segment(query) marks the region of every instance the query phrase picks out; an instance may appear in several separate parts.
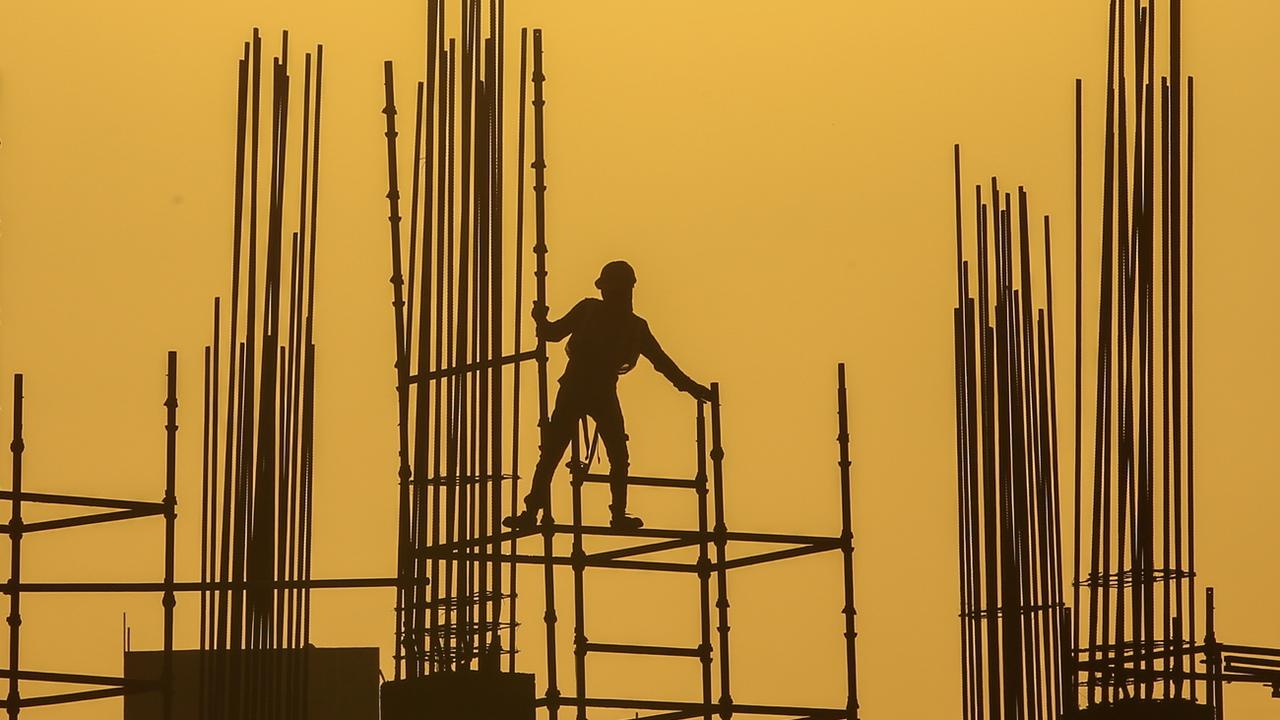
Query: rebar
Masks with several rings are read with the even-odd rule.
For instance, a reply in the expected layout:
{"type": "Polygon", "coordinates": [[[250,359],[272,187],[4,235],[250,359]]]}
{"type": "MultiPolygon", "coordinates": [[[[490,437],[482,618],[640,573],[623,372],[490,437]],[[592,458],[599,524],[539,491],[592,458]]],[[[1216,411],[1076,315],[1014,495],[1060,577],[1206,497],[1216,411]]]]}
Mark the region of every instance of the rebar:
{"type": "Polygon", "coordinates": [[[292,86],[288,60],[288,34],[282,34],[280,55],[270,61],[269,101],[262,107],[262,41],[256,29],[239,61],[232,278],[225,409],[220,401],[223,369],[221,300],[215,298],[206,405],[208,421],[205,462],[208,476],[201,543],[208,555],[208,577],[201,577],[207,598],[210,630],[200,645],[213,654],[202,671],[201,714],[210,718],[304,717],[308,678],[305,649],[309,641],[309,614],[314,377],[313,321],[323,49],[304,55],[296,231],[286,228],[292,153],[289,145],[292,86]],[[219,447],[217,429],[225,411],[226,451],[219,447]],[[264,111],[270,116],[269,135],[262,144],[260,120],[264,111]],[[259,204],[265,199],[265,233],[259,233],[259,204]],[[268,176],[261,178],[259,156],[266,149],[268,176]]]}
{"type": "Polygon", "coordinates": [[[960,147],[953,147],[957,298],[953,313],[953,331],[959,532],[962,716],[969,720],[1014,717],[1056,719],[1063,709],[1061,630],[1065,612],[1061,584],[1061,553],[1057,463],[1055,379],[1049,221],[1044,217],[1044,309],[1036,309],[1029,197],[1020,186],[1016,199],[991,178],[991,207],[984,203],[982,185],[975,188],[976,298],[965,241],[960,147]]]}

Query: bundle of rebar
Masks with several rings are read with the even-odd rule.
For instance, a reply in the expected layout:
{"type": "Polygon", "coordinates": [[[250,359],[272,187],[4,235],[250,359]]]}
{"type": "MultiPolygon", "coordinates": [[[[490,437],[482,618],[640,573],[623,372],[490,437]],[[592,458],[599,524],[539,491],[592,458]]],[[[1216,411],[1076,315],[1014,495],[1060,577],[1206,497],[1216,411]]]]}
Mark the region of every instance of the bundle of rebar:
{"type": "Polygon", "coordinates": [[[1036,308],[1030,215],[1027,192],[1019,186],[1016,198],[991,179],[989,200],[979,184],[974,196],[975,268],[966,257],[959,145],[955,146],[955,197],[958,302],[954,314],[961,629],[963,706],[966,720],[1012,718],[1060,718],[1072,691],[1063,677],[1064,653],[1069,651],[1062,593],[1056,390],[1049,217],[1043,217],[1043,308],[1036,308]]]}
{"type": "MultiPolygon", "coordinates": [[[[396,679],[470,668],[498,669],[504,656],[515,669],[515,533],[503,533],[500,523],[516,507],[519,470],[521,367],[529,361],[538,365],[540,423],[547,417],[545,347],[523,348],[525,254],[524,223],[525,108],[528,64],[527,33],[522,31],[519,101],[518,188],[514,203],[508,201],[504,113],[506,107],[504,7],[501,1],[463,0],[459,38],[446,39],[443,2],[428,2],[426,76],[416,90],[408,215],[403,217],[393,63],[384,65],[389,210],[399,423],[398,597],[396,607],[396,679]],[[514,244],[505,235],[509,224],[515,226],[514,244]]],[[[540,31],[533,31],[536,196],[535,301],[545,303],[546,253],[542,172],[540,31]]]]}
{"type": "Polygon", "coordinates": [[[201,518],[201,650],[201,713],[206,718],[305,718],[307,677],[304,649],[309,643],[312,520],[314,411],[316,350],[313,329],[323,47],[304,55],[301,126],[291,130],[292,77],[289,66],[288,33],[283,34],[280,54],[272,59],[264,93],[261,38],[256,28],[239,61],[231,299],[225,318],[221,299],[215,299],[211,344],[205,350],[204,455],[201,518]],[[291,150],[291,137],[300,144],[300,166],[291,150]],[[296,207],[296,227],[286,229],[296,207]]]}
{"type": "Polygon", "coordinates": [[[1085,608],[1077,633],[1087,706],[1108,705],[1127,700],[1199,699],[1193,654],[1197,651],[1194,513],[1193,372],[1192,78],[1182,76],[1180,0],[1111,0],[1110,7],[1100,255],[1099,307],[1091,457],[1076,462],[1090,474],[1076,473],[1077,547],[1087,517],[1088,555],[1076,560],[1077,606],[1085,608]],[[1157,45],[1167,37],[1167,58],[1157,59],[1157,45]]]}

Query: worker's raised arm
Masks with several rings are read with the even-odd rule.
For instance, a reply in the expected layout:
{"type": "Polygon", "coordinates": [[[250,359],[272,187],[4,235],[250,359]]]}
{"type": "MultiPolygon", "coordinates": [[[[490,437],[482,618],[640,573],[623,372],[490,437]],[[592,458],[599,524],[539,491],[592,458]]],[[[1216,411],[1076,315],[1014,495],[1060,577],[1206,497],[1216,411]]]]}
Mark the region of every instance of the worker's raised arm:
{"type": "Polygon", "coordinates": [[[666,377],[679,391],[688,393],[698,399],[709,402],[713,397],[710,389],[696,382],[681,370],[659,344],[645,323],[640,346],[640,353],[649,360],[656,370],[666,377]]]}
{"type": "Polygon", "coordinates": [[[590,303],[591,299],[584,299],[577,304],[563,317],[554,321],[548,321],[548,306],[535,302],[532,312],[533,319],[535,320],[538,339],[549,342],[558,342],[574,332],[578,329],[590,303]]]}

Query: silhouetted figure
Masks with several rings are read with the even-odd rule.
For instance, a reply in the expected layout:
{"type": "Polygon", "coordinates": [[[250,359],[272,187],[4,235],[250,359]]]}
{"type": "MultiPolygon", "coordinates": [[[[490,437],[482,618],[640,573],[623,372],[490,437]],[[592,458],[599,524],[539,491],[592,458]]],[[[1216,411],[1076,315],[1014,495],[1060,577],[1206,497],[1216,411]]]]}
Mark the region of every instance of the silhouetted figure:
{"type": "Polygon", "coordinates": [[[661,348],[644,320],[633,313],[634,270],[624,260],[606,263],[595,283],[603,299],[583,298],[564,318],[548,322],[546,306],[534,304],[533,314],[539,338],[551,343],[570,337],[566,350],[568,361],[541,448],[524,511],[503,521],[508,528],[525,529],[535,526],[538,510],[548,507],[552,477],[572,438],[577,424],[585,415],[593,418],[610,460],[612,528],[636,529],[644,525],[640,518],[626,515],[629,457],[623,416],[617,393],[618,377],[634,368],[641,354],[678,389],[704,401],[711,398],[711,390],[688,377],[661,348]]]}

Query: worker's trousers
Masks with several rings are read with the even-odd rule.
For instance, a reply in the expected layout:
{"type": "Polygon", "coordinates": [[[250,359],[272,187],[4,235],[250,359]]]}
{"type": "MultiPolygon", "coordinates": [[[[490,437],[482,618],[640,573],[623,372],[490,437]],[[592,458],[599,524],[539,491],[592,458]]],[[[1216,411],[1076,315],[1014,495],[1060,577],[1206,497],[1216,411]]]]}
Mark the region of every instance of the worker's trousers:
{"type": "Polygon", "coordinates": [[[566,451],[582,418],[589,416],[594,420],[610,462],[611,509],[615,517],[624,514],[627,503],[627,478],[629,466],[629,457],[623,416],[615,386],[585,388],[562,384],[556,397],[555,406],[542,439],[541,454],[533,475],[531,489],[525,500],[526,509],[535,511],[548,508],[552,478],[566,451]]]}

